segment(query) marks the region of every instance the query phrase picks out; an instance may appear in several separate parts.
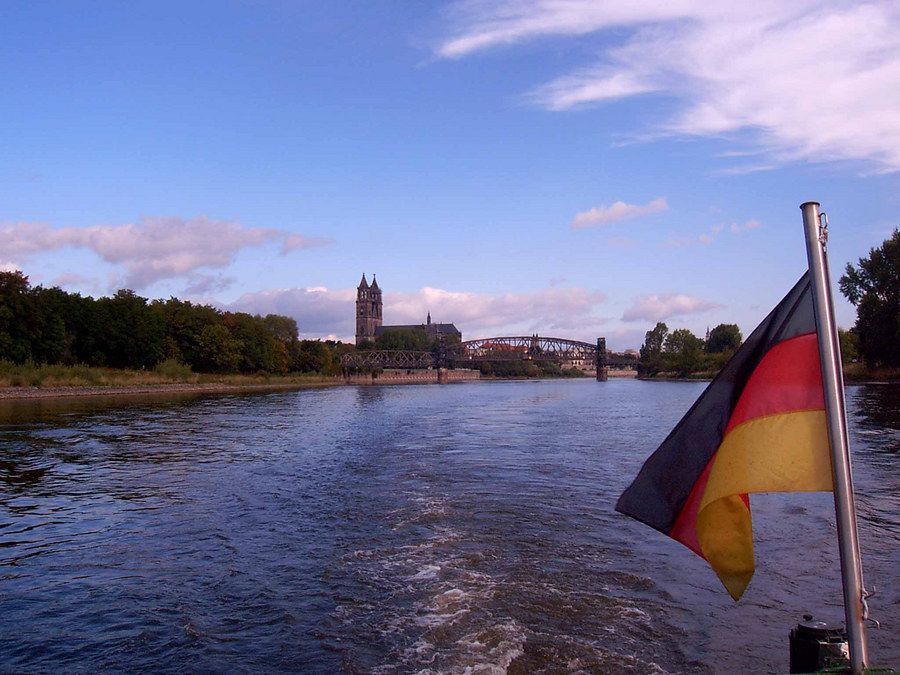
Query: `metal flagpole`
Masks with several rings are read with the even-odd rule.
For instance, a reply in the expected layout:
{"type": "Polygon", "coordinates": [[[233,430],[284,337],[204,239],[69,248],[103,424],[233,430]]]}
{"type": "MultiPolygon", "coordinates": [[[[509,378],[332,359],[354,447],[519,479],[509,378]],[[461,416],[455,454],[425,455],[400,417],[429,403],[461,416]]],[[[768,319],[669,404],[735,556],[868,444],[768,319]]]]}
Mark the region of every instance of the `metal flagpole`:
{"type": "Polygon", "coordinates": [[[868,662],[865,630],[864,591],[853,489],[840,354],[837,334],[835,327],[829,268],[826,255],[827,227],[821,227],[818,202],[806,202],[800,206],[803,218],[812,288],[831,451],[835,504],[846,622],[852,674],[862,674],[868,662]]]}

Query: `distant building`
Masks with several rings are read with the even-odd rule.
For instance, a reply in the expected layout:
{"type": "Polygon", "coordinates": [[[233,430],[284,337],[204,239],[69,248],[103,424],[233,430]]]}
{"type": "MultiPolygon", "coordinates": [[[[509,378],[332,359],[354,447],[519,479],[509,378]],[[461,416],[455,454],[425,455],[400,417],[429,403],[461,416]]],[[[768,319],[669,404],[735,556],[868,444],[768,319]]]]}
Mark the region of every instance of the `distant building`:
{"type": "Polygon", "coordinates": [[[373,341],[382,333],[387,330],[422,330],[432,341],[442,335],[446,337],[454,337],[461,341],[463,334],[451,323],[433,323],[429,311],[425,323],[405,325],[383,325],[382,295],[373,274],[373,281],[370,287],[363,273],[361,282],[357,290],[356,313],[356,345],[365,340],[373,341]]]}

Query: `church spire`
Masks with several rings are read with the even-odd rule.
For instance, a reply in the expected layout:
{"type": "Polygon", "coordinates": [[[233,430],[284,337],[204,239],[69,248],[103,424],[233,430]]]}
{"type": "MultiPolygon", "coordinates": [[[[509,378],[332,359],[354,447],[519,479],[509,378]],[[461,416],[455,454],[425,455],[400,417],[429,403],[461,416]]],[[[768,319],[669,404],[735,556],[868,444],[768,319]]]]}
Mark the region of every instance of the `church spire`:
{"type": "Polygon", "coordinates": [[[363,273],[362,278],[360,284],[358,288],[361,289],[368,289],[369,287],[365,275],[365,273],[363,273]]]}
{"type": "Polygon", "coordinates": [[[427,325],[431,325],[431,319],[430,310],[427,315],[427,325]]]}
{"type": "Polygon", "coordinates": [[[371,289],[375,290],[379,290],[379,288],[377,284],[377,280],[375,279],[375,275],[373,272],[373,281],[371,287],[371,289]]]}

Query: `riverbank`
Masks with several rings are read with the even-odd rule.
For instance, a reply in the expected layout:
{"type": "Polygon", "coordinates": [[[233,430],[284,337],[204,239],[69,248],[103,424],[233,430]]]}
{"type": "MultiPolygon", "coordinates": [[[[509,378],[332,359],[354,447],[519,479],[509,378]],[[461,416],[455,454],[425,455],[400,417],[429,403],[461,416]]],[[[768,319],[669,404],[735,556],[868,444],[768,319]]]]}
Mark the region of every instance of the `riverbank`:
{"type": "Polygon", "coordinates": [[[329,386],[343,383],[341,379],[310,374],[276,375],[221,375],[192,373],[187,367],[176,364],[146,371],[122,370],[81,366],[49,366],[15,365],[0,361],[0,399],[58,398],[73,397],[134,395],[179,393],[216,393],[245,392],[329,386]]]}
{"type": "Polygon", "coordinates": [[[327,387],[344,384],[342,380],[335,378],[322,378],[315,380],[280,382],[271,382],[232,384],[221,382],[186,384],[166,384],[115,386],[5,387],[0,387],[0,400],[46,398],[130,396],[165,394],[200,393],[216,394],[221,393],[241,393],[327,387]]]}
{"type": "MultiPolygon", "coordinates": [[[[890,384],[900,383],[900,369],[884,368],[869,369],[860,363],[844,366],[843,374],[846,385],[890,384]]],[[[682,376],[670,372],[668,373],[660,373],[651,377],[639,377],[639,379],[649,381],[673,381],[677,382],[704,381],[708,382],[714,379],[718,373],[712,372],[700,372],[682,376]]]]}

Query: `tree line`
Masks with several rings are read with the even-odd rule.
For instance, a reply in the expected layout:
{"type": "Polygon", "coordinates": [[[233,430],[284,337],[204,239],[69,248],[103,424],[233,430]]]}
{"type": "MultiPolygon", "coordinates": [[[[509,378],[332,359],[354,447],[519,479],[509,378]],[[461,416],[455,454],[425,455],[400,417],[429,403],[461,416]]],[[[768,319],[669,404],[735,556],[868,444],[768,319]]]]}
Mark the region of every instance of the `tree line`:
{"type": "Polygon", "coordinates": [[[711,330],[706,340],[696,337],[689,329],[682,328],[669,332],[668,325],[659,321],[654,328],[645,334],[645,340],[640,350],[639,376],[652,377],[662,372],[671,373],[684,377],[699,373],[714,373],[719,371],[742,342],[743,338],[737,324],[720,324],[711,330]]]}
{"type": "Polygon", "coordinates": [[[200,373],[263,373],[316,372],[328,375],[339,374],[339,354],[348,347],[340,343],[298,339],[298,330],[295,319],[274,314],[263,316],[226,311],[173,298],[149,301],[130,290],[119,290],[114,296],[95,299],[55,288],[31,287],[27,275],[17,272],[0,272],[0,359],[13,363],[83,365],[137,370],[154,368],[167,360],[183,364],[200,373]]]}

